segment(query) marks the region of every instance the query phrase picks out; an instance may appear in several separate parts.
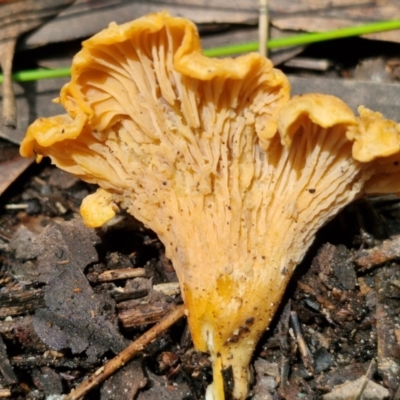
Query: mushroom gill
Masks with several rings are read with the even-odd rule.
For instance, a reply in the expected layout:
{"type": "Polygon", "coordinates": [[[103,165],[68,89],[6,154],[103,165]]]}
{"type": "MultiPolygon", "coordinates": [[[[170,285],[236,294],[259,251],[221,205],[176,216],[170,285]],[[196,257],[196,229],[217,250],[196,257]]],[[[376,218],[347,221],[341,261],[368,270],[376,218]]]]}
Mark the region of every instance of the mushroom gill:
{"type": "MultiPolygon", "coordinates": [[[[319,228],[347,204],[363,194],[364,186],[370,192],[387,190],[387,186],[373,183],[374,175],[384,173],[386,164],[391,166],[386,178],[391,190],[399,188],[399,169],[393,160],[399,156],[399,149],[375,154],[365,162],[356,155],[380,135],[370,134],[368,118],[372,118],[383,130],[389,122],[364,110],[360,119],[339,99],[329,96],[312,94],[289,99],[289,86],[286,77],[272,67],[270,61],[255,53],[232,59],[208,59],[202,55],[198,36],[193,23],[160,12],[120,26],[115,24],[83,43],[83,49],[74,57],[71,82],[62,89],[60,100],[69,115],[37,120],[32,124],[21,147],[21,155],[49,156],[57,166],[99,186],[99,190],[85,199],[81,208],[82,217],[90,227],[101,226],[114,215],[118,207],[125,209],[158,234],[177,272],[188,314],[188,320],[195,348],[211,354],[214,381],[207,391],[207,399],[224,399],[228,388],[224,386],[223,371],[230,370],[233,377],[232,398],[244,399],[248,392],[250,360],[258,340],[271,321],[295,266],[300,262],[319,228]]],[[[391,129],[399,145],[399,127],[391,129]]]]}

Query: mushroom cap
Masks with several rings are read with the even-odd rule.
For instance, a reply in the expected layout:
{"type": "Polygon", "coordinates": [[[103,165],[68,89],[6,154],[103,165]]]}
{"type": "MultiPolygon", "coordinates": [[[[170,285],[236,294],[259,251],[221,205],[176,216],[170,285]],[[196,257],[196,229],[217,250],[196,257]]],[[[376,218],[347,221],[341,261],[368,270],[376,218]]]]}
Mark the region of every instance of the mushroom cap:
{"type": "Polygon", "coordinates": [[[114,24],[85,42],[81,51],[74,59],[71,82],[62,89],[60,99],[69,115],[37,120],[29,129],[20,151],[26,157],[34,154],[49,156],[55,164],[89,182],[98,184],[101,188],[83,202],[81,210],[86,224],[99,227],[115,214],[117,205],[129,212],[158,234],[177,272],[188,313],[188,321],[196,349],[210,352],[213,363],[214,383],[208,392],[207,399],[224,399],[222,371],[231,366],[234,378],[233,399],[244,399],[247,395],[250,362],[256,343],[271,321],[295,266],[300,262],[319,228],[345,206],[368,191],[399,190],[398,132],[392,123],[370,112],[362,111],[359,118],[340,100],[332,96],[311,94],[289,98],[289,85],[286,77],[272,67],[271,62],[255,53],[232,59],[208,59],[201,54],[199,39],[194,25],[186,20],[160,12],[120,26],[114,24]],[[375,148],[372,142],[388,135],[397,139],[375,148]],[[388,169],[386,184],[374,181],[388,169]],[[374,156],[368,161],[365,154],[372,151],[374,156]]]}
{"type": "MultiPolygon", "coordinates": [[[[215,281],[214,272],[221,268],[229,270],[247,254],[237,257],[235,253],[253,245],[240,237],[230,238],[228,232],[235,229],[238,235],[242,225],[252,224],[248,218],[236,219],[235,212],[242,209],[244,199],[242,195],[251,187],[254,173],[260,173],[261,157],[277,133],[277,120],[280,109],[289,99],[289,83],[284,74],[274,69],[270,61],[255,53],[232,59],[210,59],[202,55],[199,38],[194,25],[186,20],[162,13],[149,15],[124,25],[110,24],[109,28],[83,43],[83,48],[73,59],[71,82],[61,90],[60,101],[69,115],[39,120],[32,124],[21,146],[21,155],[49,156],[55,164],[89,182],[97,184],[102,188],[84,200],[81,210],[85,223],[93,227],[100,226],[114,215],[116,205],[126,209],[158,234],[176,268],[189,312],[189,321],[197,348],[215,353],[211,348],[214,334],[221,328],[221,338],[215,346],[221,346],[245,320],[244,314],[234,323],[218,327],[220,316],[210,322],[197,302],[208,303],[206,296],[199,297],[194,287],[198,279],[215,281]],[[231,246],[244,247],[232,254],[231,260],[224,260],[231,246]],[[258,164],[254,165],[254,156],[259,158],[258,164]],[[219,223],[219,215],[227,221],[219,223]],[[217,242],[218,252],[212,251],[217,242]],[[213,242],[211,248],[204,240],[213,242]],[[205,244],[205,252],[200,251],[205,244]]],[[[237,364],[236,397],[242,397],[247,390],[248,364],[256,341],[249,338],[246,352],[237,364]]],[[[221,372],[215,362],[217,392],[221,393],[221,372]]],[[[230,295],[224,287],[229,280],[223,279],[218,281],[227,301],[230,295]]],[[[257,317],[256,332],[262,331],[266,325],[257,317]]],[[[257,207],[261,197],[257,195],[251,207],[257,207]]],[[[246,269],[251,272],[251,262],[245,260],[246,269]]],[[[236,311],[237,303],[229,305],[236,311]]]]}
{"type": "Polygon", "coordinates": [[[289,104],[282,110],[279,121],[279,129],[283,143],[288,147],[291,145],[294,136],[302,122],[302,118],[308,118],[317,125],[323,128],[327,128],[337,124],[347,124],[349,125],[356,124],[356,117],[352,111],[343,101],[336,97],[317,93],[294,96],[289,104]]]}

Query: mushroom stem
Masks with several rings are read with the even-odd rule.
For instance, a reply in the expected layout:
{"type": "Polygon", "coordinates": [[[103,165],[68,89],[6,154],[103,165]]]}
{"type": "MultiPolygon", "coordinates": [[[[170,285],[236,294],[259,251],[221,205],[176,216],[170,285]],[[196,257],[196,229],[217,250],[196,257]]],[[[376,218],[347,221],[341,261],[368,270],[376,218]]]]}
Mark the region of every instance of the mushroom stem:
{"type": "MultiPolygon", "coordinates": [[[[238,274],[219,274],[215,277],[216,285],[209,283],[214,281],[210,276],[205,277],[203,286],[197,282],[196,288],[186,287],[184,293],[186,306],[189,311],[188,320],[190,326],[195,347],[200,350],[210,353],[213,366],[213,381],[207,390],[206,400],[222,400],[226,398],[243,400],[247,397],[251,374],[249,370],[250,361],[258,341],[267,328],[279,304],[291,275],[289,271],[282,275],[277,267],[276,273],[272,270],[269,279],[256,273],[247,278],[238,274]],[[225,376],[230,376],[232,381],[226,382],[225,376]]],[[[262,268],[269,268],[265,264],[255,263],[254,270],[262,268]]],[[[218,267],[214,266],[210,269],[224,271],[224,266],[218,267]]],[[[288,264],[284,258],[282,265],[288,264]]]]}

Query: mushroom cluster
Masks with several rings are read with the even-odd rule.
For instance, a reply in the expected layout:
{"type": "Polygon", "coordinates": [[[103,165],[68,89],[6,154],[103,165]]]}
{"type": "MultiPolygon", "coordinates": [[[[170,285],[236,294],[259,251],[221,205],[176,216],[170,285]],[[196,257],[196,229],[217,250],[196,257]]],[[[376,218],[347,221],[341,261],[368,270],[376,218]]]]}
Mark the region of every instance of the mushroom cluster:
{"type": "Polygon", "coordinates": [[[285,75],[272,67],[271,61],[257,54],[249,54],[233,59],[210,59],[202,55],[199,38],[195,26],[184,18],[173,18],[167,12],[149,15],[124,25],[111,24],[108,28],[83,43],[83,47],[73,60],[71,81],[63,88],[59,99],[68,114],[36,121],[31,125],[21,147],[21,155],[49,156],[57,166],[99,186],[98,190],[83,201],[81,212],[87,226],[99,227],[113,217],[119,208],[125,209],[157,234],[176,270],[187,310],[188,320],[195,348],[210,354],[213,365],[213,382],[207,390],[206,399],[246,399],[250,380],[249,364],[257,342],[270,323],[296,265],[300,262],[319,228],[350,202],[366,194],[400,191],[400,125],[362,107],[357,117],[339,98],[320,94],[311,94],[290,98],[290,87],[285,75]],[[225,383],[223,377],[228,370],[233,378],[233,386],[225,383]]]}

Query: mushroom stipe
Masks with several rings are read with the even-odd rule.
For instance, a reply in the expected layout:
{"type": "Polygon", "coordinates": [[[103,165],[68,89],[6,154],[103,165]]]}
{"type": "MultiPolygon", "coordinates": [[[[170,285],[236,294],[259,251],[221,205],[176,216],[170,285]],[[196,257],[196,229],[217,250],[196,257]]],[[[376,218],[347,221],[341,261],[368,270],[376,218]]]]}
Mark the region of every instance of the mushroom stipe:
{"type": "Polygon", "coordinates": [[[178,275],[194,345],[198,350],[209,353],[213,364],[213,381],[206,393],[206,399],[221,400],[225,398],[224,387],[231,387],[233,399],[245,399],[248,393],[250,376],[249,365],[255,346],[272,319],[295,267],[302,259],[320,227],[352,201],[368,194],[400,192],[400,125],[362,107],[358,117],[337,97],[319,94],[309,94],[290,98],[290,87],[286,76],[259,54],[253,53],[233,59],[210,59],[202,55],[199,37],[194,24],[184,18],[174,18],[167,13],[149,14],[125,25],[112,25],[83,43],[82,49],[73,59],[71,81],[62,88],[59,100],[68,114],[38,120],[31,125],[21,146],[21,154],[25,156],[50,157],[53,163],[88,182],[98,184],[98,191],[84,199],[80,210],[87,226],[99,227],[124,208],[157,234],[164,245],[178,275]],[[224,385],[223,371],[229,371],[231,379],[224,385]]]}

